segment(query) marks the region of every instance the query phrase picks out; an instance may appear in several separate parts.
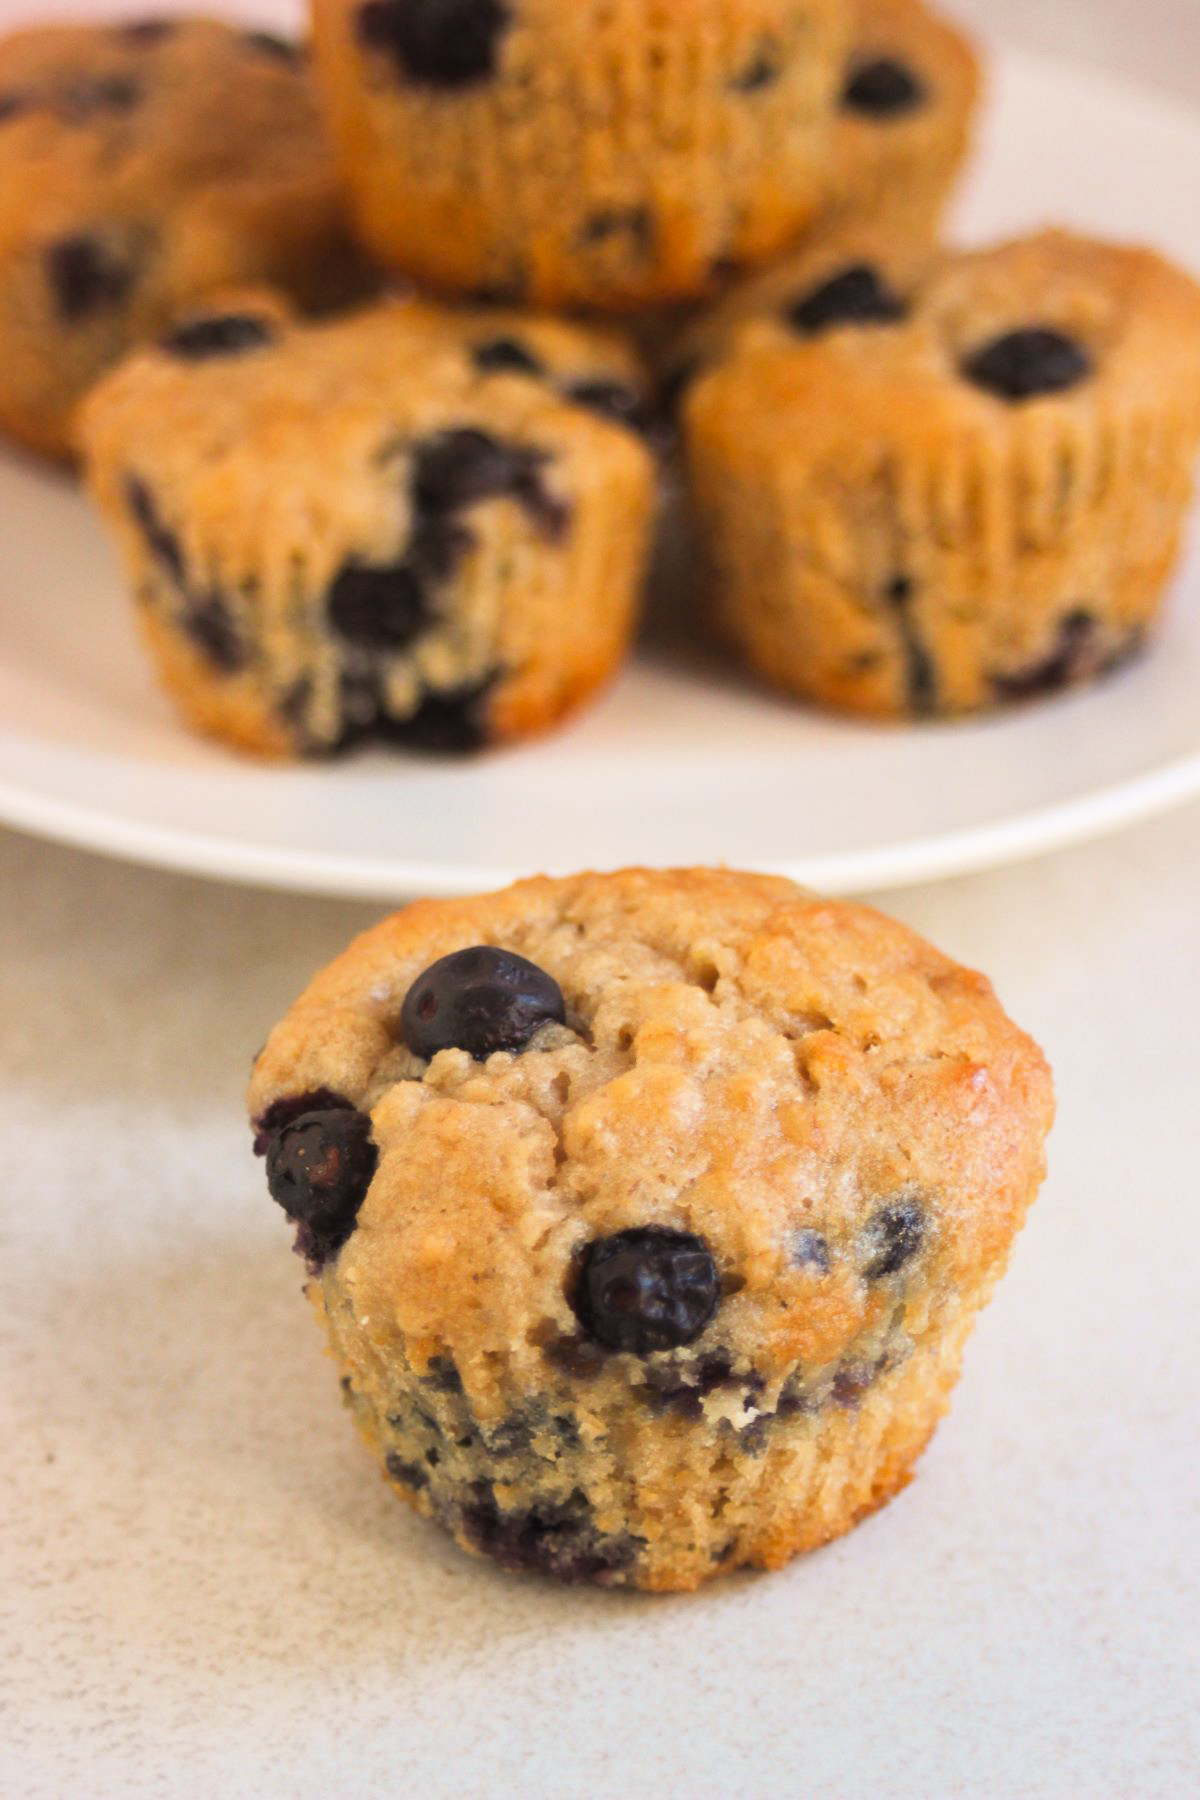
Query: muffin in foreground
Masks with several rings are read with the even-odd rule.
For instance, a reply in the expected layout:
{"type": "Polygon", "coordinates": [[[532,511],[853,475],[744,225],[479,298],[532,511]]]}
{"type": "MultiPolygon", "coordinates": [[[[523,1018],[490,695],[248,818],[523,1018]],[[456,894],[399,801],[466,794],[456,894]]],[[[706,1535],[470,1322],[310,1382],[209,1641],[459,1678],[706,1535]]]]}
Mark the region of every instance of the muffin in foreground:
{"type": "Polygon", "coordinates": [[[163,679],[191,723],[249,751],[278,756],[322,755],[372,738],[424,750],[469,751],[544,728],[588,696],[618,667],[634,625],[655,500],[656,461],[639,434],[639,373],[626,347],[598,334],[516,314],[451,312],[395,300],[329,324],[296,324],[270,296],[250,295],[184,319],[158,346],[124,363],[88,399],[79,424],[91,488],[122,548],[145,636],[163,679]]]}
{"type": "Polygon", "coordinates": [[[300,49],[268,34],[202,20],[160,19],[101,27],[53,26],[21,30],[0,41],[0,429],[38,450],[58,456],[68,453],[70,412],[84,391],[131,347],[162,332],[177,311],[223,285],[253,281],[279,283],[305,305],[334,304],[365,285],[364,272],[345,232],[331,153],[323,137],[305,58],[300,49]]]}
{"type": "Polygon", "coordinates": [[[1158,616],[1186,517],[1200,432],[1200,286],[1151,252],[1053,233],[945,261],[914,288],[893,288],[878,268],[851,269],[822,295],[735,331],[727,360],[690,389],[683,404],[692,490],[724,626],[768,680],[802,697],[856,712],[895,717],[963,714],[1049,693],[1118,667],[1141,648],[1158,616]]]}
{"type": "Polygon", "coordinates": [[[542,305],[621,310],[703,294],[724,267],[762,262],[802,230],[820,200],[845,43],[844,0],[618,0],[315,0],[314,21],[317,64],[361,237],[383,264],[448,291],[492,294],[542,305]]]}
{"type": "Polygon", "coordinates": [[[248,1102],[272,1193],[291,1218],[352,1416],[398,1493],[469,1549],[513,1570],[648,1589],[688,1589],[741,1566],[772,1568],[843,1533],[901,1489],[947,1405],[974,1316],[989,1296],[1040,1181],[1053,1106],[1050,1075],[1039,1049],[1006,1018],[988,983],[869,908],[819,899],[782,880],[724,871],[630,871],[527,881],[495,895],[413,905],[365,934],[316,979],[272,1034],[254,1069],[248,1102]]]}

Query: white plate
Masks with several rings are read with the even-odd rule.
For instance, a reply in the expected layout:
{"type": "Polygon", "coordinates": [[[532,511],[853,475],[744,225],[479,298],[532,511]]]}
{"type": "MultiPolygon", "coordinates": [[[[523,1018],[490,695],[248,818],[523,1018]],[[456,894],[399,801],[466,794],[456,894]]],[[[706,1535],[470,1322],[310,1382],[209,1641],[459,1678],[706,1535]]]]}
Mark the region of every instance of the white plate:
{"type": "MultiPolygon", "coordinates": [[[[1113,829],[1200,793],[1200,558],[1193,554],[1179,578],[1165,637],[1153,655],[1104,686],[995,720],[948,727],[876,728],[824,718],[776,700],[700,653],[647,649],[601,704],[555,737],[472,764],[439,764],[373,753],[324,767],[261,768],[187,735],[155,690],[133,637],[129,614],[98,526],[68,482],[9,458],[0,462],[0,817],[13,825],[101,851],[202,874],[284,887],[385,899],[417,891],[466,891],[536,869],[702,861],[774,869],[828,890],[868,890],[999,863],[1113,829]]],[[[1200,258],[1193,175],[1200,166],[1200,114],[1104,76],[1032,55],[1004,55],[997,68],[983,154],[961,214],[962,235],[974,240],[1055,220],[1152,241],[1195,267],[1200,258]]]]}

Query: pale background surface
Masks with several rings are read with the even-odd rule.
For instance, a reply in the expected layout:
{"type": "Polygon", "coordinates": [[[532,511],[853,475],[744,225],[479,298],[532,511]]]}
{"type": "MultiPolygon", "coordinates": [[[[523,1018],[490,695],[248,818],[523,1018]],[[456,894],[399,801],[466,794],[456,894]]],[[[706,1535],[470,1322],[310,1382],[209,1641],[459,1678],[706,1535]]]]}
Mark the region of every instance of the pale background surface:
{"type": "MultiPolygon", "coordinates": [[[[0,1646],[0,1793],[20,1800],[421,1795],[422,1800],[516,1800],[516,1796],[891,1796],[893,1800],[1191,1800],[1200,1790],[1200,1417],[1197,1061],[1200,808],[1119,839],[1007,872],[892,895],[888,906],[951,952],[983,967],[1056,1063],[1062,1102],[1048,1186],[973,1345],[956,1406],[908,1493],[849,1540],[781,1574],[670,1601],[557,1592],[470,1564],[391,1500],[353,1441],[299,1291],[300,1274],[239,1128],[240,1089],[251,1052],[309,972],[373,915],[368,907],[263,895],[128,869],[0,833],[0,1080],[6,1100],[0,1208],[0,1646]]],[[[972,1],[990,30],[1015,20],[1200,91],[1200,9],[1195,0],[972,1]]]]}

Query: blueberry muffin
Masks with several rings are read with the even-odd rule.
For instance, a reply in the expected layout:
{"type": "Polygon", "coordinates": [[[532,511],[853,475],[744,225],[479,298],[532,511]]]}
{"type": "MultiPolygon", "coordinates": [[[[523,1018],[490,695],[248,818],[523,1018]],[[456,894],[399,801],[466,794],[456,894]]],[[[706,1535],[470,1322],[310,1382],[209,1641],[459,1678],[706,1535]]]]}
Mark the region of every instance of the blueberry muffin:
{"type": "Polygon", "coordinates": [[[1122,664],[1142,646],[1159,611],[1188,509],[1200,426],[1200,287],[1152,253],[1054,233],[948,260],[910,292],[863,268],[794,309],[743,327],[728,358],[691,388],[684,403],[692,488],[724,625],[759,670],[781,688],[840,709],[893,717],[961,714],[1049,693],[1122,664]]]}
{"type": "Polygon", "coordinates": [[[818,899],[782,880],[724,871],[627,872],[529,881],[481,899],[416,904],[366,933],[316,979],[272,1034],[254,1069],[248,1101],[271,1192],[293,1224],[350,1411],[397,1493],[471,1549],[511,1569],[648,1589],[687,1589],[741,1566],[771,1568],[846,1531],[900,1490],[947,1405],[973,1319],[993,1288],[1040,1180],[1053,1105],[1049,1071],[1037,1047],[1006,1018],[988,983],[867,907],[818,899]]]}
{"type": "Polygon", "coordinates": [[[72,408],[83,392],[133,345],[162,331],[176,311],[224,284],[263,280],[283,285],[308,306],[338,301],[366,280],[345,233],[331,155],[323,141],[306,62],[297,48],[269,35],[210,22],[162,19],[109,27],[38,27],[0,39],[0,429],[44,453],[65,454],[72,408]]]}
{"type": "Polygon", "coordinates": [[[846,21],[841,0],[572,0],[315,0],[315,48],[331,117],[362,238],[383,263],[444,289],[600,309],[626,309],[700,294],[731,265],[760,263],[802,230],[819,201],[844,56],[846,21]]]}
{"type": "Polygon", "coordinates": [[[618,666],[633,627],[656,496],[656,462],[639,432],[638,372],[625,345],[569,325],[504,313],[456,313],[394,299],[333,323],[292,323],[277,304],[250,297],[183,321],[154,349],[138,353],[99,385],[80,413],[90,488],[119,540],[149,646],[165,682],[191,723],[248,750],[274,756],[320,755],[371,738],[425,750],[468,751],[544,728],[591,693],[618,666]]]}
{"type": "Polygon", "coordinates": [[[937,240],[944,213],[967,151],[981,88],[981,64],[968,38],[917,0],[858,0],[853,42],[845,72],[831,154],[827,213],[860,223],[879,222],[915,245],[932,246],[937,240]]]}

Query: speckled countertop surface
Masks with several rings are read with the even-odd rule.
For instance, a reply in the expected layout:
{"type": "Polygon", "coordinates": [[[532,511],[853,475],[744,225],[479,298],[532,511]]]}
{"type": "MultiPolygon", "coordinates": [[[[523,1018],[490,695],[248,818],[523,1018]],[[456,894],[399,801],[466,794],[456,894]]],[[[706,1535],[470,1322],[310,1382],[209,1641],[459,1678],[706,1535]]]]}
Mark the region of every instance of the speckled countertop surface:
{"type": "Polygon", "coordinates": [[[249,1054],[309,971],[371,915],[358,906],[249,893],[133,870],[0,834],[0,1060],[5,1100],[0,1396],[5,1446],[0,1540],[1,1792],[12,1800],[352,1796],[503,1800],[519,1796],[891,1795],[896,1800],[1192,1797],[1200,1790],[1200,1503],[1196,1073],[1200,808],[1119,839],[1014,870],[893,896],[892,909],[957,955],[990,970],[1011,1010],[1048,1045],[1062,1090],[1050,1181],[972,1346],[955,1408],[908,1493],[846,1541],[773,1577],[737,1579],[692,1598],[653,1599],[553,1590],[470,1563],[391,1499],[348,1430],[278,1215],[265,1201],[240,1123],[240,1092],[249,1054]]]}
{"type": "MultiPolygon", "coordinates": [[[[847,1540],[773,1578],[737,1579],[694,1598],[652,1599],[550,1590],[470,1563],[392,1501],[353,1439],[299,1289],[300,1272],[241,1131],[241,1088],[251,1052],[309,972],[373,915],[371,909],[233,890],[104,863],[0,833],[0,1076],[5,1130],[0,1219],[0,1791],[5,1800],[365,1800],[408,1793],[424,1800],[889,1796],[891,1800],[1193,1800],[1200,1791],[1200,1420],[1197,1037],[1200,1014],[1200,808],[1120,838],[1020,868],[892,896],[891,908],[951,952],[990,971],[1012,1012],[1048,1046],[1062,1091],[1050,1180],[971,1350],[955,1407],[907,1494],[847,1540]]],[[[1200,92],[1197,0],[963,0],[980,21],[1017,24],[1200,92]]]]}

